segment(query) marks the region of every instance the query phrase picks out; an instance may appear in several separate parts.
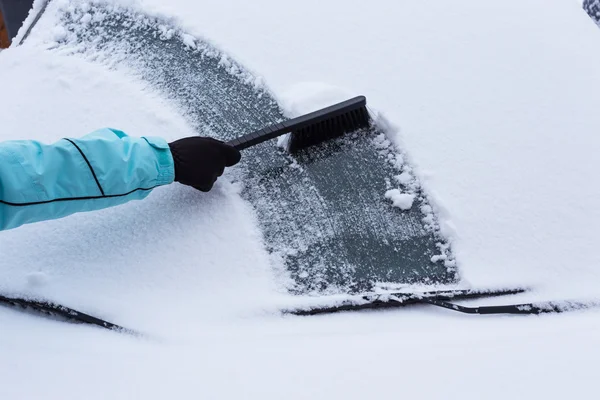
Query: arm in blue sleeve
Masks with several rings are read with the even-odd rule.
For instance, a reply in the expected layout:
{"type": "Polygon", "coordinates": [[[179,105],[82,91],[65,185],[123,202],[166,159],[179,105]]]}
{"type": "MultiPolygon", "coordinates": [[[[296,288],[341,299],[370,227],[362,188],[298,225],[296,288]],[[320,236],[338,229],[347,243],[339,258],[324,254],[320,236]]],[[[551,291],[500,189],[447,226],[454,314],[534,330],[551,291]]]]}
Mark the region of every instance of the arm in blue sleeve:
{"type": "Polygon", "coordinates": [[[74,213],[96,210],[122,204],[132,200],[145,198],[153,188],[174,182],[174,163],[168,144],[164,139],[156,137],[133,138],[115,129],[101,129],[79,139],[63,139],[49,146],[36,141],[9,141],[0,143],[0,230],[10,229],[28,223],[64,217],[74,213]]]}

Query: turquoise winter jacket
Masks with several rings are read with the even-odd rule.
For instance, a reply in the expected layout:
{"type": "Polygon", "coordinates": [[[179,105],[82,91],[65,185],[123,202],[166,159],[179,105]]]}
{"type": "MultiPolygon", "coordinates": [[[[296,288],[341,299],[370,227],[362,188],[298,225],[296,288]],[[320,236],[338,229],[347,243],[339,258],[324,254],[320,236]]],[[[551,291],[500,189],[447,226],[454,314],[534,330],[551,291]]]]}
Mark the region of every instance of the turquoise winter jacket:
{"type": "Polygon", "coordinates": [[[0,143],[0,230],[11,229],[27,223],[64,217],[74,213],[101,209],[145,198],[153,188],[174,182],[174,163],[168,144],[164,139],[156,137],[133,138],[121,131],[112,129],[101,129],[79,139],[63,139],[49,146],[36,141],[9,141],[0,143]]]}

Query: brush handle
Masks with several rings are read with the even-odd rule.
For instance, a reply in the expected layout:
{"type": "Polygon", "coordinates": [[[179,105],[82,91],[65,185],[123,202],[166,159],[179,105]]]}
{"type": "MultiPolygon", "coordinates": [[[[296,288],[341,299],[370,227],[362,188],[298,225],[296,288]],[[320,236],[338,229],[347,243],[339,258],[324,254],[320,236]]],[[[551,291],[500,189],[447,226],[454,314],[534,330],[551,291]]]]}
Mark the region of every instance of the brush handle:
{"type": "Polygon", "coordinates": [[[289,132],[293,132],[306,127],[344,114],[349,111],[366,105],[366,98],[363,96],[358,96],[337,104],[279,123],[274,124],[232,140],[226,143],[239,150],[242,150],[251,147],[280,136],[289,132]]]}

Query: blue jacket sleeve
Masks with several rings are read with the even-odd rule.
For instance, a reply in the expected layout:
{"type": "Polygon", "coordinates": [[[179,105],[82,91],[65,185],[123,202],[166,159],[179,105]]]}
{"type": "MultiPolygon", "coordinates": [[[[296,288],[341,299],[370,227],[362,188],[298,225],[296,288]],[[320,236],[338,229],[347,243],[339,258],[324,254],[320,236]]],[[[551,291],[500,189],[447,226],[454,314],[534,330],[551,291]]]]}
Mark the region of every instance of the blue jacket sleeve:
{"type": "Polygon", "coordinates": [[[156,137],[133,138],[115,129],[101,129],[79,139],[64,139],[50,145],[34,141],[9,141],[0,143],[0,230],[11,229],[27,223],[59,218],[75,213],[96,210],[122,204],[132,200],[145,198],[153,188],[174,182],[174,163],[168,144],[164,139],[156,137]]]}

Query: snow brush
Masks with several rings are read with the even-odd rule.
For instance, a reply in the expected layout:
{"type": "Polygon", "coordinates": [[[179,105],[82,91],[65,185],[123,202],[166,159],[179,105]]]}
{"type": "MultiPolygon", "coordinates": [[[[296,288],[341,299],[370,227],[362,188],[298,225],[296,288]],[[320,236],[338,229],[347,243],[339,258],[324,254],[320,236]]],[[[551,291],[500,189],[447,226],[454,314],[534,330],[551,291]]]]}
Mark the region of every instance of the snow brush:
{"type": "Polygon", "coordinates": [[[346,133],[368,127],[370,123],[370,118],[366,106],[366,97],[358,96],[337,104],[279,123],[274,124],[232,140],[226,143],[240,151],[291,132],[286,148],[291,154],[307,147],[315,145],[331,139],[339,137],[346,133]]]}

